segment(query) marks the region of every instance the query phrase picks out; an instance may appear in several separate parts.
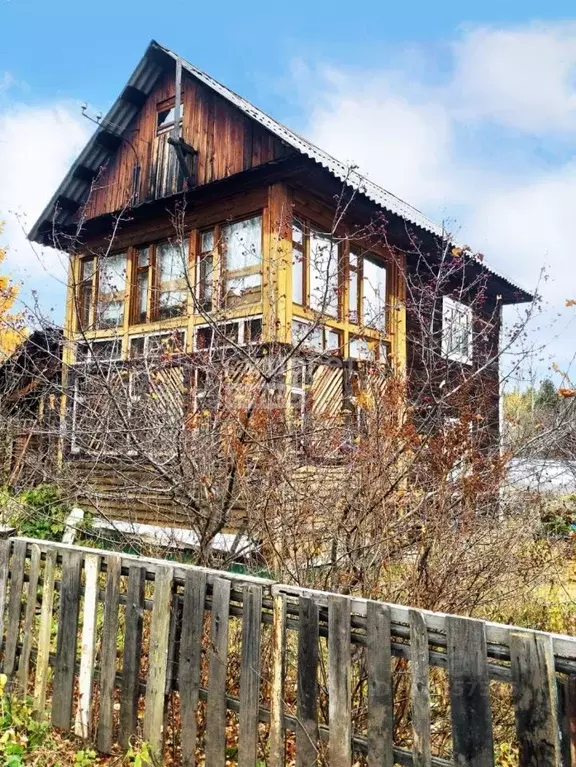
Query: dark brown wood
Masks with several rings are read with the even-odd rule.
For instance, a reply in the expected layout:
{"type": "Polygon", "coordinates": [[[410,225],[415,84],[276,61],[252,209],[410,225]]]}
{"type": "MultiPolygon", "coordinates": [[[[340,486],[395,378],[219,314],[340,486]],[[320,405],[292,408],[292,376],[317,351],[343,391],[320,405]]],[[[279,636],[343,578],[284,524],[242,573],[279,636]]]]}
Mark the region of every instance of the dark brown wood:
{"type": "Polygon", "coordinates": [[[146,566],[130,565],[129,569],[127,599],[125,618],[125,632],[122,667],[123,676],[120,697],[119,744],[126,749],[129,745],[131,736],[136,732],[139,689],[140,658],[142,646],[142,637],[144,606],[144,592],[146,573],[146,566]]]}
{"type": "Polygon", "coordinates": [[[113,716],[114,690],[116,671],[118,623],[119,591],[121,563],[118,555],[112,554],[106,558],[107,570],[107,575],[102,634],[101,658],[100,663],[100,690],[99,715],[96,741],[98,750],[102,753],[111,753],[114,741],[114,721],[113,716]]]}
{"type": "Polygon", "coordinates": [[[6,603],[8,581],[9,579],[11,541],[7,540],[0,540],[0,654],[3,648],[4,630],[6,603]]]}
{"type": "Polygon", "coordinates": [[[196,762],[197,712],[201,675],[202,636],[203,632],[205,595],[206,591],[206,575],[201,571],[187,571],[185,579],[182,614],[182,627],[180,637],[179,672],[179,686],[181,723],[181,737],[182,767],[194,767],[196,762]]]}
{"type": "Polygon", "coordinates": [[[329,762],[334,767],[350,767],[352,758],[351,745],[351,684],[350,680],[351,664],[351,644],[350,637],[351,603],[348,597],[332,594],[329,598],[328,617],[329,626],[328,635],[329,689],[329,723],[330,727],[329,744],[329,762]]]}
{"type": "Polygon", "coordinates": [[[38,586],[41,555],[40,549],[37,545],[33,545],[30,560],[25,616],[21,650],[18,667],[18,685],[19,691],[22,696],[26,696],[28,689],[28,677],[31,651],[32,647],[33,633],[38,597],[38,586]]]}
{"type": "Polygon", "coordinates": [[[510,655],[513,680],[513,696],[515,708],[517,737],[519,742],[521,767],[559,767],[561,754],[559,738],[557,714],[557,694],[552,643],[551,636],[514,632],[510,633],[510,655]]]}
{"type": "Polygon", "coordinates": [[[387,606],[374,602],[369,602],[367,608],[367,617],[366,621],[367,631],[366,667],[368,690],[368,741],[369,745],[367,761],[369,767],[393,767],[394,762],[393,749],[394,708],[392,681],[391,656],[391,632],[390,611],[387,606]]]}
{"type": "Polygon", "coordinates": [[[5,650],[3,662],[3,671],[10,680],[16,667],[16,655],[19,638],[23,591],[26,553],[26,542],[15,540],[10,565],[10,590],[6,622],[7,626],[5,650]]]}
{"type": "Polygon", "coordinates": [[[494,760],[492,723],[487,662],[485,627],[483,621],[449,616],[447,620],[447,647],[453,751],[454,764],[460,767],[493,767],[494,760]]]}
{"type": "Polygon", "coordinates": [[[79,616],[82,558],[83,552],[79,550],[70,550],[63,553],[57,644],[52,703],[52,726],[69,730],[72,724],[74,680],[78,634],[78,620],[79,616]]]}
{"type": "Polygon", "coordinates": [[[226,675],[228,652],[228,627],[230,592],[230,581],[224,579],[216,578],[213,587],[211,632],[209,658],[209,674],[205,742],[206,765],[213,767],[224,767],[225,763],[226,729],[226,675]]]}
{"type": "Polygon", "coordinates": [[[576,767],[576,675],[570,675],[565,681],[565,702],[564,711],[565,723],[564,727],[565,747],[563,748],[565,765],[570,765],[570,767],[576,767]]]}
{"type": "Polygon", "coordinates": [[[297,714],[299,725],[296,732],[296,767],[310,767],[317,763],[318,740],[319,736],[317,707],[318,703],[318,607],[312,598],[301,597],[299,601],[298,665],[297,714]]]}
{"type": "Polygon", "coordinates": [[[417,767],[428,767],[431,763],[431,734],[430,730],[431,722],[429,682],[429,653],[427,629],[422,614],[416,610],[410,610],[410,648],[412,683],[411,688],[412,723],[413,737],[413,764],[417,767]]]}
{"type": "Polygon", "coordinates": [[[254,585],[245,585],[243,592],[242,641],[240,679],[240,703],[238,761],[239,767],[253,767],[257,761],[260,666],[261,619],[262,609],[262,588],[254,585]]]}

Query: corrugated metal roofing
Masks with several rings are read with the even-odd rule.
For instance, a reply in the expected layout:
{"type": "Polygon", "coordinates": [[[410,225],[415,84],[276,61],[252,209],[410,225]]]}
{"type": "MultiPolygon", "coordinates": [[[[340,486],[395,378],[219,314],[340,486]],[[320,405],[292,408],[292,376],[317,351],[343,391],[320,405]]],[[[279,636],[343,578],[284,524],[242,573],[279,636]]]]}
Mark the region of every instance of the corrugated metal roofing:
{"type": "MultiPolygon", "coordinates": [[[[255,120],[284,142],[323,167],[339,180],[357,190],[377,205],[410,223],[440,238],[446,238],[448,232],[415,208],[360,174],[280,123],[231,90],[182,58],[182,68],[234,105],[249,117],[255,120]]],[[[99,142],[99,135],[106,131],[106,127],[113,126],[115,132],[121,136],[141,108],[121,96],[116,101],[102,121],[102,128],[98,128],[68,173],[29,235],[32,240],[41,239],[43,225],[51,226],[56,216],[58,225],[71,222],[72,215],[63,210],[58,213],[58,200],[65,198],[79,204],[83,203],[90,185],[75,174],[80,165],[95,172],[110,154],[99,142]]],[[[180,58],[177,54],[152,40],[127,84],[148,96],[151,92],[164,68],[150,55],[159,51],[174,61],[180,58]]],[[[525,292],[507,278],[483,264],[485,270],[506,282],[514,289],[527,296],[525,292]]]]}

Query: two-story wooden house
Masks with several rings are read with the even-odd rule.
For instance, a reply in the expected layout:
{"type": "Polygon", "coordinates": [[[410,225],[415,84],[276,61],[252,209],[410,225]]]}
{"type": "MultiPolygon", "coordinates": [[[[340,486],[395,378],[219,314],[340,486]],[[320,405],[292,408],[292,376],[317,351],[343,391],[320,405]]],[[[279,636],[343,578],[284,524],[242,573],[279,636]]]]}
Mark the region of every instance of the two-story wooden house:
{"type": "MultiPolygon", "coordinates": [[[[319,149],[166,48],[152,41],[124,88],[29,233],[35,242],[60,248],[71,254],[65,326],[64,364],[69,372],[63,456],[103,479],[114,451],[98,431],[113,433],[118,445],[130,424],[142,422],[142,399],[133,389],[129,416],[105,404],[115,395],[109,378],[92,404],[90,433],[83,431],[79,413],[87,394],[81,387],[88,364],[129,362],[166,349],[180,360],[223,346],[241,355],[245,348],[299,350],[274,372],[275,387],[283,389],[292,410],[344,409],[351,399],[350,373],[365,363],[406,376],[408,396],[420,397],[425,389],[430,402],[447,379],[479,372],[490,393],[488,414],[498,428],[498,338],[502,306],[529,300],[530,296],[463,249],[454,248],[445,231],[415,209],[319,149]],[[315,354],[315,368],[298,367],[295,360],[315,354]],[[443,280],[437,275],[447,260],[450,265],[443,280]]],[[[175,434],[209,398],[204,374],[198,371],[173,382],[165,369],[156,395],[172,401],[175,434]]],[[[115,492],[117,503],[108,502],[107,512],[116,518],[124,514],[122,503],[133,503],[145,493],[115,492]]],[[[142,443],[125,447],[127,456],[161,437],[149,426],[142,430],[142,443]]],[[[139,519],[152,519],[141,509],[139,519]]],[[[166,510],[164,523],[173,519],[166,510]]]]}

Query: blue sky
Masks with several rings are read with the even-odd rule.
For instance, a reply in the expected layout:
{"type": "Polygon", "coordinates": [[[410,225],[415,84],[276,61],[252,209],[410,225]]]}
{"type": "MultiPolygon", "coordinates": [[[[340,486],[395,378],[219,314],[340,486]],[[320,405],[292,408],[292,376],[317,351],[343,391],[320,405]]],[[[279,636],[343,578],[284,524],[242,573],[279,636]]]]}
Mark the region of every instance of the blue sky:
{"type": "Polygon", "coordinates": [[[486,254],[487,261],[528,288],[534,287],[544,266],[550,275],[542,285],[548,309],[532,339],[542,347],[540,371],[554,360],[567,367],[576,349],[574,315],[563,308],[566,298],[576,298],[575,256],[576,228],[576,13],[573,4],[532,2],[404,3],[363,2],[219,3],[153,3],[148,0],[102,0],[98,4],[53,0],[0,0],[0,220],[6,220],[4,240],[10,246],[9,265],[16,276],[37,289],[41,304],[59,318],[62,302],[62,263],[54,253],[33,253],[21,234],[40,211],[89,133],[90,124],[80,117],[80,104],[86,101],[95,111],[106,110],[119,92],[151,38],[155,38],[343,160],[355,162],[377,182],[439,220],[446,220],[460,239],[486,254]]]}

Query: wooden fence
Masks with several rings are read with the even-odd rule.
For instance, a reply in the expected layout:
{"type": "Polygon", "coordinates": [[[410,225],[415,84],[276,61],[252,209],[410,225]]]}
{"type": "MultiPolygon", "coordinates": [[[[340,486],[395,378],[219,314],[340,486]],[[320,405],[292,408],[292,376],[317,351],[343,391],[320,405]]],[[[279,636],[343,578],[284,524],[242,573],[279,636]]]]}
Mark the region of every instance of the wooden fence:
{"type": "Polygon", "coordinates": [[[495,743],[505,736],[519,747],[519,765],[576,765],[576,639],[283,585],[273,581],[87,548],[16,538],[0,542],[0,622],[1,666],[13,695],[30,694],[37,717],[43,717],[49,701],[52,725],[93,741],[104,754],[137,738],[147,742],[153,763],[160,765],[168,748],[174,764],[219,767],[231,762],[241,767],[328,764],[332,767],[353,765],[495,765],[495,743]]]}

